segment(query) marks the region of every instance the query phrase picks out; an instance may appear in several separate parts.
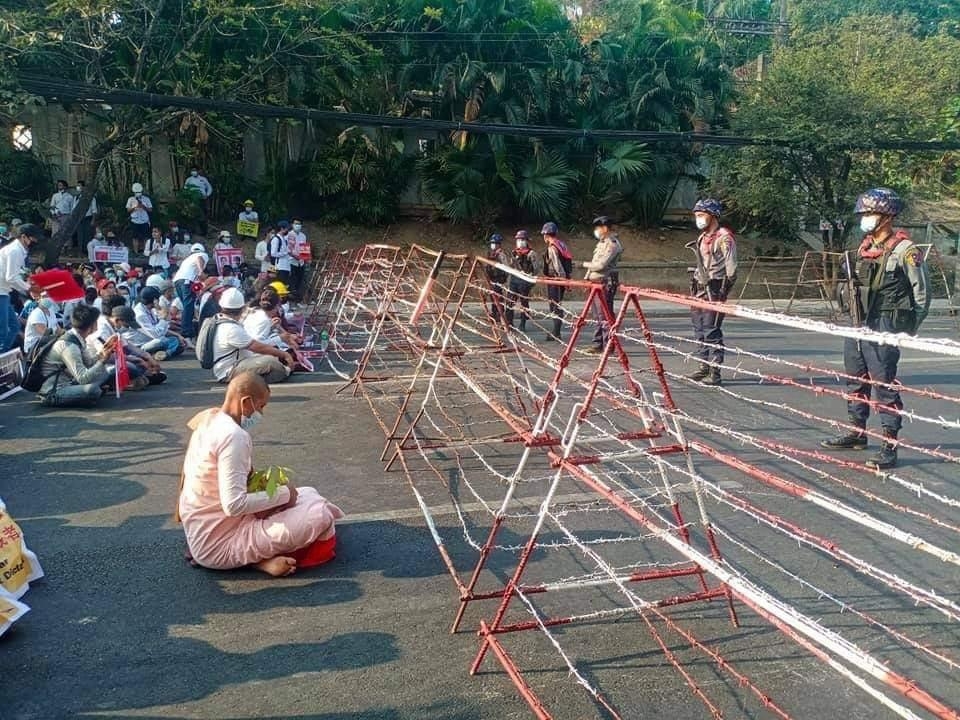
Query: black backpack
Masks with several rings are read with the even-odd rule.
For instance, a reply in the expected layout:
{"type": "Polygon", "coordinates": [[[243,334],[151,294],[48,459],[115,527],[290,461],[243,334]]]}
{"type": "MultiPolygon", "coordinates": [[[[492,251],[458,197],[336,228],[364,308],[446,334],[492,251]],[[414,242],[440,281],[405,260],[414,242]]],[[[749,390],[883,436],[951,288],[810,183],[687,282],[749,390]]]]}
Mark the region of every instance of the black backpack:
{"type": "MultiPolygon", "coordinates": [[[[60,336],[51,329],[47,329],[38,341],[27,358],[27,366],[24,378],[21,383],[22,388],[30,392],[38,392],[47,378],[43,373],[43,363],[60,336]]],[[[74,334],[68,333],[63,339],[68,342],[73,342],[82,349],[82,343],[74,334]]]]}
{"type": "Polygon", "coordinates": [[[217,329],[221,324],[232,323],[239,324],[236,320],[222,315],[216,315],[203,321],[197,337],[196,348],[196,355],[203,369],[212,369],[215,363],[225,357],[217,358],[214,357],[214,343],[217,329]]]}

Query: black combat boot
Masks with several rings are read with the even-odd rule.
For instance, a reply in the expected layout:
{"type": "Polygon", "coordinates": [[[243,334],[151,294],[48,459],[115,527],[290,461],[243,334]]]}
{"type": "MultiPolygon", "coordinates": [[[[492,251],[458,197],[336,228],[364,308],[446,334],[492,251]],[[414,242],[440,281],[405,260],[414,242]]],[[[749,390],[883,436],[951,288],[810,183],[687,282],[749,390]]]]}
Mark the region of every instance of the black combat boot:
{"type": "Polygon", "coordinates": [[[694,381],[701,382],[710,376],[712,367],[706,363],[701,363],[699,369],[695,372],[688,376],[689,379],[694,381]]]}
{"type": "Polygon", "coordinates": [[[708,375],[700,382],[704,385],[711,386],[720,386],[722,383],[720,369],[717,367],[710,367],[708,375]]]}
{"type": "Polygon", "coordinates": [[[847,434],[824,440],[820,443],[822,447],[834,450],[863,450],[867,448],[868,441],[866,436],[861,429],[847,434]]]}
{"type": "Polygon", "coordinates": [[[898,459],[897,454],[897,446],[896,442],[897,434],[892,432],[885,432],[885,439],[880,449],[876,455],[865,462],[867,466],[880,470],[888,469],[896,467],[898,459]]]}
{"type": "Polygon", "coordinates": [[[554,319],[552,332],[548,332],[545,339],[549,342],[552,341],[561,341],[561,333],[562,321],[559,319],[554,319]]]}

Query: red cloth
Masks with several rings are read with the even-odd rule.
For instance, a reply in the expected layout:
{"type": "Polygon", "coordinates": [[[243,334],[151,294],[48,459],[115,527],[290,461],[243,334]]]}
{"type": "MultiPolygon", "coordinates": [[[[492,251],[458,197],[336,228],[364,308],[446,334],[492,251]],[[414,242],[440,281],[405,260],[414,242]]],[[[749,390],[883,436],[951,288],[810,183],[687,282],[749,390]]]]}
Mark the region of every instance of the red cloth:
{"type": "Polygon", "coordinates": [[[122,391],[130,385],[131,379],[123,346],[123,342],[119,337],[115,352],[116,361],[115,368],[115,374],[116,396],[119,398],[122,391]]]}
{"type": "Polygon", "coordinates": [[[336,555],[335,551],[336,539],[335,535],[327,539],[318,539],[311,544],[290,554],[297,562],[297,568],[307,568],[321,565],[334,559],[336,555]]]}

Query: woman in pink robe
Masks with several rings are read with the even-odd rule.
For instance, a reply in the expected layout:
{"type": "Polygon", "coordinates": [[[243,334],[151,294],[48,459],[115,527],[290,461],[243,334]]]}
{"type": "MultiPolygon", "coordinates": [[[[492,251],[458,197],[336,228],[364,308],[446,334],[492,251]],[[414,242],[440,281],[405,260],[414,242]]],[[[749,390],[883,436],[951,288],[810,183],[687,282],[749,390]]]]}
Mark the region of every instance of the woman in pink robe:
{"type": "Polygon", "coordinates": [[[189,550],[194,562],[207,568],[228,569],[252,565],[272,575],[288,575],[296,570],[296,559],[290,556],[318,541],[329,541],[335,536],[335,521],[343,516],[342,511],[311,487],[280,486],[272,498],[265,492],[247,492],[247,479],[252,468],[252,441],[247,429],[258,421],[269,399],[269,390],[261,376],[243,372],[229,383],[222,408],[206,410],[194,416],[189,425],[193,431],[184,460],[183,481],[178,508],[189,550]]]}

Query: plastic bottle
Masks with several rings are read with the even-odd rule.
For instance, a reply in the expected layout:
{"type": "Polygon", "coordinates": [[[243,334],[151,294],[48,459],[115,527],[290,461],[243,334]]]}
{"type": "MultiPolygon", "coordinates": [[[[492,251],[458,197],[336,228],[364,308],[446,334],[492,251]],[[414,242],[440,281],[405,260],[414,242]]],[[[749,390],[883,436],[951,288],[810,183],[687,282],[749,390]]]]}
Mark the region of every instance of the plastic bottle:
{"type": "Polygon", "coordinates": [[[320,349],[322,352],[326,352],[328,347],[329,341],[329,334],[327,330],[323,329],[320,334],[320,349]]]}

